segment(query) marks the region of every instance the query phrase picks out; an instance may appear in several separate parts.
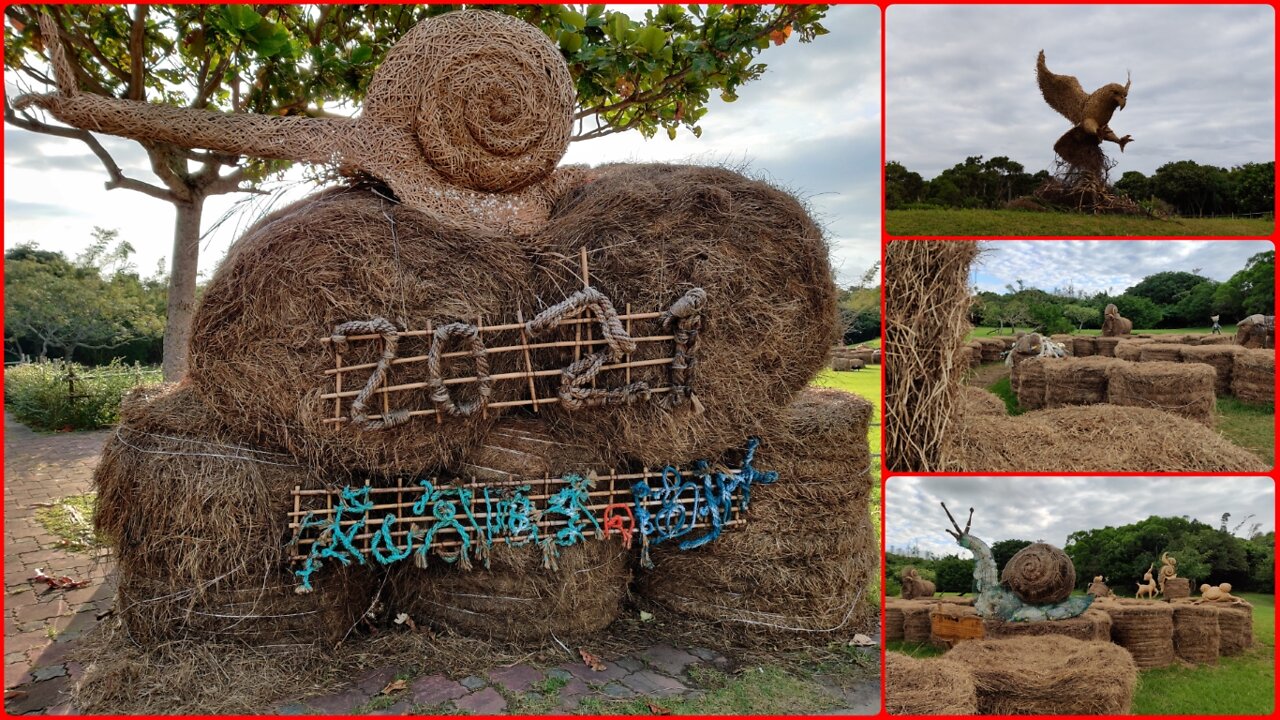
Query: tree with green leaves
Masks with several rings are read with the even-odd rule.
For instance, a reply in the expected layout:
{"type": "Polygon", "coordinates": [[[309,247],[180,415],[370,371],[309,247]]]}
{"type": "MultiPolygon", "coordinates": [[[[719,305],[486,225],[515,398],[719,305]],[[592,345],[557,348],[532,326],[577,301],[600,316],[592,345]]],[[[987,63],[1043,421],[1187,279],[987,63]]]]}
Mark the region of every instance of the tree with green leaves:
{"type": "Polygon", "coordinates": [[[1033,544],[1032,541],[1017,539],[1006,539],[992,543],[991,548],[997,571],[1003,571],[1004,567],[1015,554],[1024,548],[1033,544]]]}
{"type": "MultiPolygon", "coordinates": [[[[462,7],[446,5],[67,5],[48,7],[80,91],[123,99],[220,112],[312,117],[346,113],[361,100],[383,55],[419,20],[462,7]]],[[[577,141],[633,130],[649,137],[664,129],[673,139],[681,128],[698,136],[713,93],[731,103],[743,85],[761,76],[767,67],[755,60],[763,50],[795,38],[804,43],[827,32],[821,23],[826,5],[747,5],[661,6],[636,19],[603,5],[483,6],[520,17],[541,29],[560,46],[578,91],[577,141]]],[[[29,131],[80,141],[101,161],[107,176],[106,188],[133,190],[175,206],[174,244],[166,320],[164,362],[166,379],[176,380],[185,373],[187,343],[194,311],[203,201],[214,195],[254,191],[261,182],[285,169],[289,164],[153,142],[141,142],[159,184],[128,176],[103,144],[90,131],[58,125],[30,110],[16,111],[6,96],[5,122],[29,131]]],[[[41,35],[37,6],[11,5],[5,8],[5,63],[28,91],[47,91],[57,86],[47,55],[48,39],[41,35]]]]}
{"type": "Polygon", "coordinates": [[[937,591],[944,592],[969,593],[973,591],[975,561],[971,558],[966,559],[955,555],[949,555],[938,559],[934,563],[937,591]]]}
{"type": "Polygon", "coordinates": [[[1097,308],[1084,305],[1074,304],[1068,304],[1062,308],[1063,315],[1077,325],[1077,330],[1083,330],[1086,323],[1094,323],[1099,321],[1101,317],[1101,311],[1097,308]]]}

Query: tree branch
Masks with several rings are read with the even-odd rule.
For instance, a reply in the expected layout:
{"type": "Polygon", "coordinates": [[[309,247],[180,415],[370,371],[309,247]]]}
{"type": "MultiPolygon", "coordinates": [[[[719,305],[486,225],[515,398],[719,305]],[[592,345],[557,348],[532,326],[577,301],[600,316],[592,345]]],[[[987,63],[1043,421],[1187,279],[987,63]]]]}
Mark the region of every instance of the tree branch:
{"type": "Polygon", "coordinates": [[[145,99],[145,87],[144,46],[146,19],[148,8],[145,4],[135,5],[135,12],[132,24],[130,38],[130,76],[128,86],[128,96],[130,100],[141,101],[145,99]]]}
{"type": "Polygon", "coordinates": [[[25,115],[20,115],[13,110],[6,97],[4,101],[4,116],[7,123],[32,132],[79,140],[87,145],[93,153],[102,163],[110,178],[105,187],[109,190],[119,188],[133,190],[169,202],[173,202],[179,199],[177,195],[165,189],[125,176],[119,166],[96,138],[86,130],[56,126],[45,123],[25,115]]]}

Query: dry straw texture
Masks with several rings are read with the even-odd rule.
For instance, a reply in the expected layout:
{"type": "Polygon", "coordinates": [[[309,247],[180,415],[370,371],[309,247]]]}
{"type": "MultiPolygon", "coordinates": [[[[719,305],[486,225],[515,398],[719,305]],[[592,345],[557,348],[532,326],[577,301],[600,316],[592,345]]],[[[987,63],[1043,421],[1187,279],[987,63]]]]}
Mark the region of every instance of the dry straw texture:
{"type": "Polygon", "coordinates": [[[1090,336],[1073,337],[1072,344],[1072,348],[1074,356],[1079,357],[1085,357],[1098,354],[1097,347],[1097,338],[1090,336]]]}
{"type": "MultiPolygon", "coordinates": [[[[416,419],[390,429],[365,431],[344,423],[325,423],[334,413],[333,402],[319,398],[332,387],[323,372],[334,366],[333,352],[319,341],[344,322],[380,317],[401,325],[501,318],[531,296],[524,248],[513,240],[492,234],[459,231],[382,197],[376,190],[334,191],[299,203],[263,220],[234,245],[209,285],[196,315],[191,343],[190,376],[197,389],[228,425],[245,434],[258,434],[337,476],[365,471],[383,474],[417,474],[454,463],[481,439],[498,414],[446,419],[440,424],[416,419]]],[[[345,365],[375,362],[382,351],[379,342],[352,344],[342,359],[345,365]]],[[[419,366],[391,366],[386,379],[389,385],[425,380],[419,366]]],[[[524,369],[518,352],[490,356],[490,372],[499,373],[524,369]]],[[[396,401],[415,408],[432,407],[428,388],[396,395],[396,401]]],[[[426,354],[429,338],[403,338],[398,351],[401,357],[426,354]]],[[[495,383],[490,402],[514,399],[522,390],[518,383],[495,383]]],[[[449,374],[470,375],[469,363],[448,364],[449,374]]],[[[458,401],[475,398],[475,390],[453,390],[458,401]]],[[[366,375],[351,372],[348,381],[358,388],[364,384],[366,375]]]]}
{"type": "Polygon", "coordinates": [[[1168,471],[1259,472],[1269,469],[1258,458],[1202,424],[1159,410],[1103,404],[1038,411],[1010,418],[981,417],[958,420],[950,437],[949,460],[944,470],[982,472],[1132,471],[1137,472],[1168,471]]]}
{"type": "Polygon", "coordinates": [[[1099,357],[1050,359],[1043,363],[1044,383],[1044,407],[1053,408],[1071,405],[1085,405],[1106,402],[1109,371],[1123,362],[1113,358],[1099,357]]]}
{"type": "Polygon", "coordinates": [[[895,715],[971,715],[977,713],[977,697],[972,675],[964,665],[941,658],[922,660],[900,653],[890,652],[886,654],[885,675],[885,706],[888,713],[895,715]]]}
{"type": "Polygon", "coordinates": [[[1121,715],[1129,713],[1137,681],[1137,666],[1125,650],[1107,642],[1088,642],[1060,635],[1048,635],[962,642],[942,657],[963,664],[972,673],[978,694],[978,713],[994,715],[1121,715]]]}
{"type": "Polygon", "coordinates": [[[1166,411],[1212,426],[1216,407],[1215,385],[1217,376],[1213,368],[1199,363],[1187,364],[1160,361],[1119,364],[1110,370],[1107,400],[1112,405],[1141,407],[1166,411]]]}
{"type": "Polygon", "coordinates": [[[985,632],[987,637],[992,639],[1023,636],[1060,635],[1086,641],[1110,642],[1111,620],[1108,613],[1092,608],[1077,617],[1061,620],[1042,622],[1006,622],[998,619],[990,618],[984,621],[985,632]]]}
{"type": "Polygon", "coordinates": [[[1218,619],[1220,632],[1220,654],[1226,656],[1239,655],[1252,646],[1253,640],[1252,623],[1253,625],[1252,606],[1248,604],[1232,604],[1218,607],[1219,613],[1218,619]]]}
{"type": "Polygon", "coordinates": [[[1190,347],[1185,347],[1182,351],[1182,362],[1206,364],[1214,368],[1216,374],[1215,391],[1217,395],[1230,394],[1234,366],[1236,361],[1236,356],[1247,351],[1236,345],[1218,345],[1205,345],[1190,347]]]}
{"type": "Polygon", "coordinates": [[[961,412],[971,416],[986,415],[1004,416],[1008,415],[1005,403],[1001,398],[986,390],[980,388],[967,386],[963,390],[961,412]]]}
{"type": "Polygon", "coordinates": [[[135,392],[123,403],[120,428],[107,443],[93,480],[98,493],[95,526],[114,548],[119,580],[116,613],[129,637],[142,644],[187,637],[262,643],[340,639],[367,608],[376,586],[371,576],[357,571],[336,573],[326,580],[325,594],[296,595],[294,579],[285,568],[286,544],[290,537],[286,514],[291,508],[290,491],[296,486],[313,489],[324,485],[285,455],[256,450],[243,438],[224,429],[213,412],[201,402],[191,386],[183,384],[135,392]]]}
{"type": "Polygon", "coordinates": [[[829,638],[843,638],[865,629],[878,618],[878,605],[866,595],[868,584],[879,567],[878,537],[867,516],[867,501],[871,487],[870,460],[866,437],[871,405],[861,398],[838,390],[805,390],[788,409],[786,430],[764,439],[755,465],[780,472],[777,483],[753,488],[748,525],[726,533],[715,542],[692,553],[662,546],[652,548],[653,569],[639,573],[638,594],[677,612],[714,625],[716,634],[734,638],[737,643],[758,647],[810,647],[829,638]]]}
{"type": "Polygon", "coordinates": [[[1143,669],[1166,666],[1174,663],[1173,624],[1174,607],[1162,602],[1134,600],[1122,600],[1115,603],[1106,603],[1104,609],[1110,614],[1112,623],[1112,641],[1128,650],[1138,668],[1143,669]]]}
{"type": "Polygon", "coordinates": [[[1183,350],[1191,347],[1183,344],[1176,344],[1162,341],[1162,338],[1157,338],[1155,342],[1144,345],[1140,350],[1139,361],[1144,362],[1158,361],[1181,362],[1183,350]]]}
{"type": "Polygon", "coordinates": [[[915,601],[902,607],[904,620],[903,627],[903,640],[907,642],[920,643],[930,643],[932,638],[930,613],[936,602],[915,601]]]}
{"type": "Polygon", "coordinates": [[[1121,338],[1115,337],[1094,337],[1096,354],[1105,357],[1115,357],[1115,351],[1117,347],[1121,342],[1121,338]]]}
{"type": "Polygon", "coordinates": [[[1268,349],[1252,349],[1237,355],[1233,366],[1231,390],[1235,397],[1246,402],[1263,405],[1274,405],[1275,359],[1275,351],[1268,349]]]}
{"type": "Polygon", "coordinates": [[[968,270],[978,251],[976,243],[963,241],[922,241],[900,240],[888,244],[884,274],[886,306],[885,346],[889,355],[885,367],[885,455],[888,468],[895,471],[937,471],[945,467],[944,440],[948,436],[960,398],[960,378],[955,374],[956,356],[970,327],[967,320],[969,307],[968,270]]]}
{"type": "Polygon", "coordinates": [[[885,603],[883,635],[886,641],[904,640],[904,619],[903,605],[898,599],[886,598],[885,603]]]}
{"type": "Polygon", "coordinates": [[[1047,365],[1064,362],[1065,359],[1038,357],[1033,357],[1020,362],[1014,367],[1017,379],[1016,388],[1018,403],[1023,410],[1035,410],[1043,408],[1045,404],[1047,391],[1047,365]]]}
{"type": "MultiPolygon", "coordinates": [[[[603,410],[574,412],[556,405],[542,409],[556,434],[600,449],[605,459],[624,457],[652,465],[689,461],[715,455],[753,435],[767,437],[777,429],[780,414],[797,392],[820,370],[837,335],[836,293],[824,238],[804,207],[791,194],[725,169],[667,165],[623,165],[600,168],[598,179],[561,199],[548,226],[530,240],[535,257],[533,276],[538,297],[553,303],[582,287],[578,257],[584,247],[590,260],[591,282],[621,309],[627,304],[637,311],[664,309],[695,286],[706,290],[705,320],[697,337],[691,385],[704,410],[700,415],[689,401],[672,408],[657,400],[603,410]]],[[[666,367],[632,369],[631,380],[666,385],[666,367]]],[[[631,358],[670,357],[671,349],[663,343],[646,343],[631,358]]],[[[573,349],[561,353],[549,349],[539,366],[560,367],[574,361],[573,349]]]]}
{"type": "Polygon", "coordinates": [[[1137,362],[1141,360],[1143,348],[1151,343],[1145,341],[1125,340],[1116,345],[1114,351],[1114,356],[1119,359],[1131,362],[1137,362]]]}
{"type": "Polygon", "coordinates": [[[1062,345],[1066,353],[1070,356],[1074,355],[1074,336],[1069,334],[1055,334],[1050,336],[1050,339],[1054,342],[1062,345]]]}
{"type": "Polygon", "coordinates": [[[1073,563],[1063,550],[1045,543],[1034,543],[1020,550],[1006,562],[1001,575],[1001,582],[1026,602],[1034,604],[1053,604],[1063,600],[1069,596],[1075,584],[1075,572],[1073,563]]]}
{"type": "Polygon", "coordinates": [[[1202,664],[1215,664],[1220,651],[1221,633],[1219,626],[1219,609],[1209,605],[1200,605],[1189,603],[1173,603],[1174,645],[1175,652],[1178,658],[1187,662],[1202,664]]]}

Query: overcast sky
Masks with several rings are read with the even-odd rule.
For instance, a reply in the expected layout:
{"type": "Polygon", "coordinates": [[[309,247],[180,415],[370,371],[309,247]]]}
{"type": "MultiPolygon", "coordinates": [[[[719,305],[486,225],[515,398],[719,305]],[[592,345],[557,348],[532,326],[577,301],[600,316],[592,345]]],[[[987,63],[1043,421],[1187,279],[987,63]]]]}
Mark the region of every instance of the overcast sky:
{"type": "Polygon", "coordinates": [[[1134,523],[1153,515],[1187,517],[1218,527],[1223,513],[1231,513],[1230,528],[1254,513],[1239,534],[1244,535],[1253,523],[1260,523],[1260,532],[1269,532],[1275,528],[1273,480],[1269,478],[1185,477],[1043,477],[1021,478],[999,477],[892,477],[887,483],[884,511],[886,546],[892,549],[915,546],[938,555],[958,554],[969,557],[944,530],[952,528],[939,502],[944,502],[963,528],[970,507],[976,508],[971,533],[989,544],[1005,539],[1040,540],[1063,548],[1071,532],[1134,523]]]}
{"type": "MultiPolygon", "coordinates": [[[[672,142],[662,133],[647,142],[635,131],[571,145],[564,162],[595,164],[626,161],[651,161],[746,164],[750,174],[773,180],[807,199],[832,240],[834,264],[841,284],[852,284],[879,256],[879,15],[875,6],[832,7],[824,24],[831,32],[805,45],[794,40],[761,54],[769,69],[762,78],[741,88],[736,103],[723,103],[714,92],[701,140],[684,131],[672,142]]],[[[148,275],[160,259],[171,255],[173,206],[127,190],[104,191],[105,171],[80,143],[5,127],[5,244],[35,239],[41,247],[74,254],[85,248],[94,225],[116,229],[138,249],[136,264],[148,275]]],[[[199,264],[203,273],[212,270],[238,232],[257,216],[251,209],[235,217],[207,237],[199,264]]],[[[143,150],[133,141],[101,138],[128,175],[153,182],[143,150]]],[[[225,195],[205,202],[205,230],[234,205],[225,195]]],[[[302,173],[294,169],[287,177],[295,183],[302,173]]],[[[303,195],[308,188],[299,188],[291,196],[303,195]]]]}
{"type": "Polygon", "coordinates": [[[1149,275],[1165,271],[1194,271],[1213,280],[1224,281],[1243,268],[1249,256],[1274,249],[1270,241],[1201,240],[1187,241],[1158,240],[1152,241],[1068,240],[1064,241],[988,241],[982,243],[983,250],[971,271],[971,282],[981,291],[1005,292],[1005,286],[1021,279],[1027,286],[1049,291],[1070,286],[1093,293],[1103,291],[1119,294],[1149,275]]]}
{"type": "Polygon", "coordinates": [[[1234,6],[1204,4],[1191,6],[1053,5],[1035,6],[892,6],[887,13],[887,160],[896,160],[929,179],[969,156],[1008,156],[1033,173],[1050,167],[1055,157],[1051,146],[1072,125],[1043,101],[1036,84],[1036,54],[1043,48],[1050,71],[1077,77],[1086,93],[1112,82],[1125,83],[1127,69],[1133,73],[1127,106],[1110,123],[1118,135],[1132,134],[1134,140],[1122,154],[1109,142],[1106,151],[1120,161],[1115,175],[1134,169],[1148,175],[1165,162],[1189,159],[1200,163],[1227,166],[1274,160],[1274,15],[1270,5],[1234,6]]]}

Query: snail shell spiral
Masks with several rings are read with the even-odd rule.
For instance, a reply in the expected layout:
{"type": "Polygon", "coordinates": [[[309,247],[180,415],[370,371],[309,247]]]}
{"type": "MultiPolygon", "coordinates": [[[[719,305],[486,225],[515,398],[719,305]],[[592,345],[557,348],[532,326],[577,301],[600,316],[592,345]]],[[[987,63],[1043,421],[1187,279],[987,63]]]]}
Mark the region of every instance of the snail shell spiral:
{"type": "Polygon", "coordinates": [[[1003,568],[1001,581],[1023,601],[1033,604],[1052,604],[1066,599],[1074,588],[1076,576],[1072,561],[1062,549],[1043,543],[1035,543],[1024,548],[1013,556],[1003,568]]]}
{"type": "Polygon", "coordinates": [[[389,52],[371,83],[364,111],[365,118],[412,129],[422,154],[441,175],[455,185],[482,191],[499,192],[515,190],[541,179],[554,168],[569,147],[575,101],[574,87],[568,68],[555,45],[534,26],[496,11],[469,10],[445,14],[417,25],[389,52]]]}

